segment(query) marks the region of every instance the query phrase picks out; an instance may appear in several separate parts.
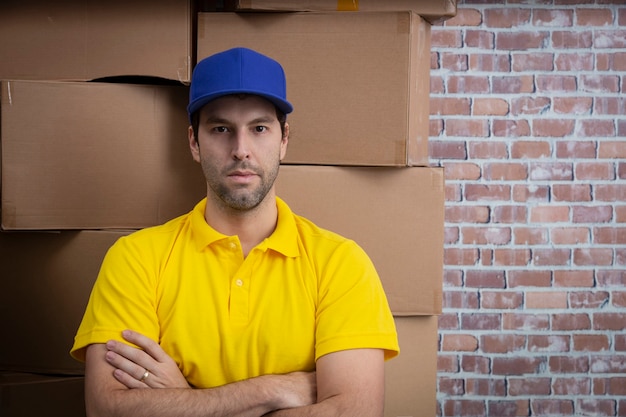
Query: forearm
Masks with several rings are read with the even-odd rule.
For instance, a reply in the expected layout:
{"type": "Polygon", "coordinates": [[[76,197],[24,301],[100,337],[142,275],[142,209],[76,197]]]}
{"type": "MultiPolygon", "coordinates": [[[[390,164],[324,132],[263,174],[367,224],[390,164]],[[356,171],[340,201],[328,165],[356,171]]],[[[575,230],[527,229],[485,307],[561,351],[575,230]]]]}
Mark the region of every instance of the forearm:
{"type": "Polygon", "coordinates": [[[383,417],[383,407],[371,406],[365,406],[354,402],[342,396],[335,396],[315,404],[303,407],[277,410],[266,414],[266,416],[277,417],[383,417]]]}
{"type": "Polygon", "coordinates": [[[110,391],[106,394],[100,393],[88,395],[87,400],[88,413],[89,417],[123,417],[127,416],[140,417],[154,417],[175,415],[179,417],[213,417],[226,416],[257,417],[265,414],[282,406],[275,387],[275,381],[268,377],[259,377],[210,389],[118,389],[110,391]]]}

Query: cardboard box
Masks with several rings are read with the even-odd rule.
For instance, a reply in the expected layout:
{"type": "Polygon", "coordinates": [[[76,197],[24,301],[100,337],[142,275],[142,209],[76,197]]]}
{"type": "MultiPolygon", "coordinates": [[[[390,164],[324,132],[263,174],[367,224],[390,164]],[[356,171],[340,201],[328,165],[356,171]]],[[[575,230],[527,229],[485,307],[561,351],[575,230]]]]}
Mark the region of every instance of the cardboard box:
{"type": "Polygon", "coordinates": [[[120,231],[67,231],[63,232],[0,232],[0,269],[2,277],[0,281],[0,328],[5,337],[5,342],[0,344],[0,369],[25,372],[66,375],[83,375],[85,366],[70,357],[69,352],[86,307],[90,293],[106,251],[120,237],[130,232],[120,231]]]}
{"type": "Polygon", "coordinates": [[[431,23],[438,23],[455,16],[457,11],[456,0],[330,0],[293,0],[289,1],[279,0],[225,0],[223,8],[227,11],[399,11],[408,10],[416,12],[431,23]]]}
{"type": "Polygon", "coordinates": [[[187,137],[188,121],[185,107],[188,101],[188,88],[184,86],[164,86],[79,82],[3,81],[1,87],[1,118],[0,135],[1,157],[1,226],[5,230],[78,229],[134,229],[162,223],[191,209],[206,193],[206,186],[200,166],[191,157],[187,137]]]}
{"type": "Polygon", "coordinates": [[[418,316],[414,317],[395,317],[401,354],[385,363],[385,417],[436,417],[437,357],[438,333],[437,325],[438,321],[437,316],[418,316]]]}
{"type": "Polygon", "coordinates": [[[249,47],[274,58],[282,64],[287,74],[287,95],[296,110],[287,117],[291,127],[290,144],[284,163],[302,164],[378,166],[428,166],[430,67],[430,25],[415,13],[399,12],[339,13],[335,12],[285,13],[200,13],[198,19],[198,60],[234,46],[249,47]]]}
{"type": "Polygon", "coordinates": [[[280,170],[276,185],[277,195],[286,201],[294,212],[311,220],[319,226],[333,231],[355,240],[369,255],[377,269],[386,292],[391,308],[395,315],[432,315],[441,313],[442,303],[444,209],[444,180],[442,168],[413,167],[409,168],[311,166],[283,165],[280,170]]]}
{"type": "Polygon", "coordinates": [[[0,415],[8,417],[40,417],[44,416],[59,417],[86,417],[84,398],[84,377],[71,377],[49,376],[24,373],[0,372],[0,415]]]}
{"type": "Polygon", "coordinates": [[[87,0],[14,0],[0,2],[0,79],[92,80],[98,78],[116,76],[148,76],[188,82],[190,78],[192,59],[193,20],[191,0],[130,1],[120,0],[101,1],[87,0]]]}

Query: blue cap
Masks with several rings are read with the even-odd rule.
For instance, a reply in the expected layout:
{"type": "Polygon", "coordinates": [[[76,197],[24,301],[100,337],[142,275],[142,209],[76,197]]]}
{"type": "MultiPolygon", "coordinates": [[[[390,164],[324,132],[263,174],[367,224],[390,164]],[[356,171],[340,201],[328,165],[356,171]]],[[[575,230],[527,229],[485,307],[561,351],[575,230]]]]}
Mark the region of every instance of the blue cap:
{"type": "Polygon", "coordinates": [[[190,87],[190,100],[187,110],[190,116],[211,101],[224,95],[237,94],[251,94],[260,96],[272,102],[278,109],[287,114],[293,112],[293,107],[286,99],[286,80],[283,68],[277,61],[250,49],[238,47],[215,54],[200,61],[194,69],[190,87]]]}

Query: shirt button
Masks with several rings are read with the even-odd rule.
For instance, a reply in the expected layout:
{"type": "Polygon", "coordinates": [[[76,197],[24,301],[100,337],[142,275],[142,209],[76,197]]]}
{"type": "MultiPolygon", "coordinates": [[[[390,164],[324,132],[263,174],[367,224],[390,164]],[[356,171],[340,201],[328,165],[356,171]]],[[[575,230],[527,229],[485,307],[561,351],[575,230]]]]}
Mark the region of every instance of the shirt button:
{"type": "Polygon", "coordinates": [[[230,248],[234,250],[234,248],[235,250],[237,246],[234,242],[230,242],[229,244],[230,248]]]}
{"type": "Polygon", "coordinates": [[[239,280],[236,280],[236,284],[239,288],[240,287],[243,285],[243,281],[241,279],[237,279],[239,280]]]}

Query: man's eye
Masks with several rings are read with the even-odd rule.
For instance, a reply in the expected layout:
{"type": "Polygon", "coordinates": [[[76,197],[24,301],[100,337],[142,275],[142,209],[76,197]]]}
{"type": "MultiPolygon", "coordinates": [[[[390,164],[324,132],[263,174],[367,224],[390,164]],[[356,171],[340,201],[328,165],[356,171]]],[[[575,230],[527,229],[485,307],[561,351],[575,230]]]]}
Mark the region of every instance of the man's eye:
{"type": "Polygon", "coordinates": [[[213,130],[218,133],[224,133],[228,131],[227,127],[223,126],[217,126],[216,128],[215,126],[213,130]]]}
{"type": "Polygon", "coordinates": [[[265,126],[256,126],[255,129],[256,132],[259,133],[265,132],[267,129],[267,127],[265,126]]]}

